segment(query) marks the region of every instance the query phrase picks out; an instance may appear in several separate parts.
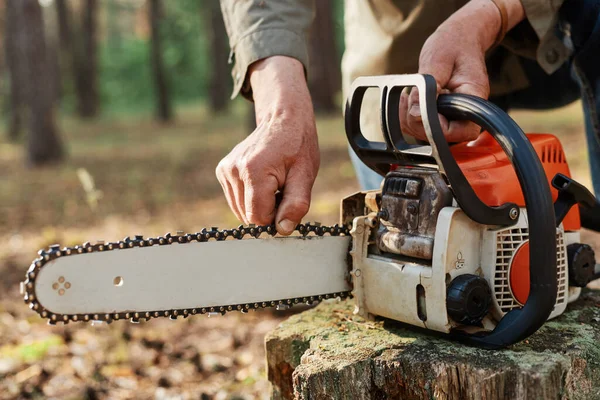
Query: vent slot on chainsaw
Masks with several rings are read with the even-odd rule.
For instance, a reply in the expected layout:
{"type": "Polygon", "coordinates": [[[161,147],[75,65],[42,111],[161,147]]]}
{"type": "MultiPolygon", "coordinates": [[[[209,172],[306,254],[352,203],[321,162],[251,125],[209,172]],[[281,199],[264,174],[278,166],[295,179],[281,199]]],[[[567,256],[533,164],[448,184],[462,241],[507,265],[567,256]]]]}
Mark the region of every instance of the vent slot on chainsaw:
{"type": "Polygon", "coordinates": [[[552,163],[565,164],[567,163],[565,155],[560,144],[556,145],[552,144],[550,145],[546,145],[542,147],[541,158],[542,163],[552,163]]]}

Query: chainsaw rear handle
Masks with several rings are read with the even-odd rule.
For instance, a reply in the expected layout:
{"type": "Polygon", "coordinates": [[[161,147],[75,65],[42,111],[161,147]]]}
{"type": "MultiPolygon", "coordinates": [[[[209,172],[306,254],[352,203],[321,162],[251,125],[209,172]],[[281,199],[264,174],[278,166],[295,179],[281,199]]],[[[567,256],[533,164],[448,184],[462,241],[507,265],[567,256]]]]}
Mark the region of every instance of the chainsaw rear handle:
{"type": "Polygon", "coordinates": [[[346,106],[346,131],[350,144],[359,157],[369,166],[381,174],[387,173],[383,164],[396,164],[402,166],[435,163],[447,178],[459,204],[468,217],[478,222],[490,225],[513,225],[515,218],[506,213],[517,205],[506,204],[501,207],[488,207],[476,195],[453,158],[437,117],[438,112],[452,120],[469,120],[479,125],[491,134],[503,149],[514,168],[523,192],[528,218],[530,249],[530,293],[523,308],[511,310],[503,317],[492,332],[471,335],[461,332],[453,332],[454,337],[467,343],[490,349],[502,348],[523,340],[538,330],[547,320],[553,309],[557,297],[556,260],[556,231],[554,207],[548,181],[541,163],[533,147],[519,126],[502,110],[488,101],[474,96],[457,94],[441,95],[436,100],[437,88],[433,77],[425,75],[396,75],[360,78],[355,81],[346,106]],[[417,87],[423,123],[431,147],[404,144],[399,124],[399,95],[403,88],[408,86],[417,87]],[[366,140],[360,129],[360,108],[365,92],[369,87],[378,87],[381,93],[381,122],[385,143],[377,143],[366,140]],[[505,223],[488,223],[492,220],[505,223]]]}

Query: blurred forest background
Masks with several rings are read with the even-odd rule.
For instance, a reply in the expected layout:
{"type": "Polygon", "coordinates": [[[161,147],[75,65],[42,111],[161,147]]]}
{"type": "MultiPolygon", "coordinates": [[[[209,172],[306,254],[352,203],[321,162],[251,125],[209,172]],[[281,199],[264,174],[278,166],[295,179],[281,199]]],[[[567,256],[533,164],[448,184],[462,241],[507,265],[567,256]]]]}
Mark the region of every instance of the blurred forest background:
{"type": "MultiPolygon", "coordinates": [[[[145,398],[236,399],[267,398],[269,388],[265,379],[263,338],[286,314],[264,311],[244,315],[232,314],[217,318],[197,317],[174,321],[155,320],[135,326],[125,322],[91,327],[87,325],[48,326],[23,304],[17,287],[38,249],[57,243],[68,246],[95,240],[112,241],[137,234],[156,236],[179,230],[194,232],[209,226],[230,227],[239,224],[227,206],[213,171],[220,159],[254,129],[252,104],[239,98],[232,102],[228,43],[218,0],[0,0],[0,275],[0,399],[27,398],[145,398]]],[[[319,0],[310,41],[311,71],[309,84],[317,112],[322,160],[307,221],[337,222],[340,198],[359,189],[348,155],[341,110],[339,65],[343,51],[343,0],[319,0]]],[[[590,186],[580,103],[552,112],[517,112],[512,114],[526,131],[555,133],[562,139],[575,178],[590,186]]]]}

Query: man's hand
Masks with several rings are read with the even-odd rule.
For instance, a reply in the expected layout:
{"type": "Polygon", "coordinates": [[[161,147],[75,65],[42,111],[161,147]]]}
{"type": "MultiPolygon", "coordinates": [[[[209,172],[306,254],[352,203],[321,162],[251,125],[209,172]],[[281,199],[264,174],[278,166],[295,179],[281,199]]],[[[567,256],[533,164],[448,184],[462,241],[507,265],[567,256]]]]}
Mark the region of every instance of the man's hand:
{"type": "MultiPolygon", "coordinates": [[[[473,95],[487,99],[489,95],[490,89],[485,60],[485,54],[493,45],[501,29],[502,20],[499,10],[491,0],[471,0],[443,23],[428,39],[421,50],[419,62],[419,74],[431,74],[438,82],[438,93],[460,93],[473,95]]],[[[409,91],[405,89],[402,94],[400,102],[400,119],[403,132],[422,140],[427,140],[422,123],[417,90],[409,91]]],[[[476,139],[481,129],[471,121],[454,121],[448,122],[446,118],[440,115],[440,120],[446,139],[450,142],[461,142],[476,139]]],[[[497,0],[503,3],[508,15],[507,28],[511,29],[524,18],[524,11],[520,0],[497,0]]]]}
{"type": "Polygon", "coordinates": [[[229,205],[239,220],[247,224],[270,224],[275,222],[279,234],[289,235],[309,210],[312,187],[317,175],[320,159],[313,106],[306,83],[303,66],[299,61],[288,57],[276,56],[253,63],[250,69],[250,81],[253,91],[257,122],[257,129],[229,153],[219,164],[216,170],[217,177],[223,189],[229,205]],[[284,198],[276,210],[275,194],[280,189],[284,198]]]}

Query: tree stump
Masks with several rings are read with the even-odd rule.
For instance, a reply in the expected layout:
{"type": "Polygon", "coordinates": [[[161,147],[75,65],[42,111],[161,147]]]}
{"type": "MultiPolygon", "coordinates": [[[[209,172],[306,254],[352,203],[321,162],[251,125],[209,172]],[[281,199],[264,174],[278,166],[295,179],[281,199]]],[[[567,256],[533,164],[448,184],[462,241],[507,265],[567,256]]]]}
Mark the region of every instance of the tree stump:
{"type": "Polygon", "coordinates": [[[569,306],[565,314],[548,322],[535,334],[525,341],[500,351],[482,350],[451,341],[441,335],[387,320],[368,322],[352,314],[354,307],[353,300],[325,302],[314,308],[292,316],[267,335],[266,346],[269,379],[272,385],[272,399],[475,399],[482,400],[507,399],[600,399],[600,290],[584,290],[580,299],[569,306]]]}

